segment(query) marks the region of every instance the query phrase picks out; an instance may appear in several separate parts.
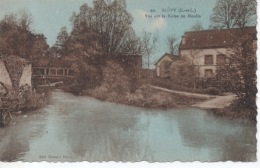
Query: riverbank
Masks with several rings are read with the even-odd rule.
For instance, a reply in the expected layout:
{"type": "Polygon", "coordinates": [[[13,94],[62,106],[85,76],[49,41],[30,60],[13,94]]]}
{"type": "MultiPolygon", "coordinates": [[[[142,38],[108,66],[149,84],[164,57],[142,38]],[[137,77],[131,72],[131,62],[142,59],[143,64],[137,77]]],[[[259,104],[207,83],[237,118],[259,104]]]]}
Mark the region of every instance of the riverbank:
{"type": "MultiPolygon", "coordinates": [[[[234,102],[236,96],[232,95],[218,96],[214,95],[200,94],[193,93],[187,94],[188,92],[179,91],[175,91],[167,89],[163,89],[148,85],[144,85],[138,88],[134,93],[120,93],[113,91],[108,90],[106,87],[102,86],[96,88],[83,91],[80,95],[85,95],[93,97],[100,100],[105,101],[116,103],[124,104],[132,106],[154,109],[165,108],[193,107],[204,109],[209,109],[216,116],[221,118],[236,119],[246,120],[250,122],[256,123],[256,113],[251,110],[247,109],[238,109],[234,102]]],[[[67,88],[63,88],[64,91],[71,92],[68,86],[67,88]]]]}
{"type": "Polygon", "coordinates": [[[27,112],[36,110],[45,106],[47,103],[48,92],[44,91],[39,92],[27,90],[21,90],[20,93],[18,93],[14,91],[9,91],[9,93],[4,97],[0,100],[0,107],[1,107],[9,109],[13,112],[27,112]]]}
{"type": "Polygon", "coordinates": [[[184,107],[188,107],[192,105],[193,104],[206,100],[205,98],[192,97],[181,95],[174,93],[170,93],[163,91],[157,90],[147,85],[144,85],[136,90],[134,93],[130,93],[120,94],[116,92],[110,92],[104,88],[101,87],[90,90],[85,90],[82,94],[86,95],[97,98],[97,99],[110,102],[119,103],[134,106],[148,108],[169,108],[184,107]]]}
{"type": "Polygon", "coordinates": [[[238,119],[249,122],[256,124],[257,123],[256,116],[257,118],[257,114],[256,110],[251,109],[247,108],[238,108],[238,105],[237,107],[236,102],[234,102],[234,103],[227,107],[223,108],[213,109],[211,110],[215,116],[223,118],[232,119],[238,119]]]}

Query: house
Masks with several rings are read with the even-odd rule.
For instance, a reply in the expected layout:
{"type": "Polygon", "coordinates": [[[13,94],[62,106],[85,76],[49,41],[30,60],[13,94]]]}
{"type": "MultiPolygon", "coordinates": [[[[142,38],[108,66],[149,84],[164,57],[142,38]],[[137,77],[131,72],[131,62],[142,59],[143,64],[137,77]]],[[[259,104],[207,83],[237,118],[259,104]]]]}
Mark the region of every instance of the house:
{"type": "Polygon", "coordinates": [[[225,64],[227,60],[227,55],[230,54],[230,47],[234,41],[235,38],[240,31],[252,32],[256,34],[256,27],[246,27],[244,28],[226,29],[214,30],[210,30],[196,31],[186,32],[182,38],[179,48],[180,57],[190,60],[192,64],[198,66],[198,73],[200,78],[208,78],[213,76],[216,72],[217,66],[225,64]]]}
{"type": "Polygon", "coordinates": [[[156,69],[156,76],[159,77],[165,78],[170,76],[169,71],[170,71],[170,67],[173,62],[179,59],[179,56],[178,55],[174,55],[169,53],[165,53],[165,54],[161,56],[159,60],[155,63],[156,69]]]}
{"type": "Polygon", "coordinates": [[[8,89],[16,89],[19,87],[28,84],[26,85],[32,86],[32,80],[31,82],[32,76],[32,67],[31,63],[26,60],[27,59],[20,58],[16,56],[0,56],[0,82],[5,85],[8,89]]]}

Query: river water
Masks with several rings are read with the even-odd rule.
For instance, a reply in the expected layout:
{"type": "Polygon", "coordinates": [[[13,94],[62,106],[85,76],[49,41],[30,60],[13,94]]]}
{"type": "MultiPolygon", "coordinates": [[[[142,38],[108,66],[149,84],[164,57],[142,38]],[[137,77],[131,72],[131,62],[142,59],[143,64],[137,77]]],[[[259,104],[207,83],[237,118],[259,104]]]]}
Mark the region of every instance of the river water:
{"type": "Polygon", "coordinates": [[[106,102],[101,101],[88,97],[82,97],[59,91],[50,93],[50,103],[43,109],[39,110],[39,113],[32,113],[14,117],[14,124],[9,127],[0,129],[0,161],[48,161],[52,162],[63,161],[147,161],[155,162],[166,161],[224,161],[228,160],[237,161],[256,161],[256,126],[252,124],[244,123],[234,120],[229,120],[215,117],[208,111],[193,108],[164,110],[151,110],[106,102]]]}

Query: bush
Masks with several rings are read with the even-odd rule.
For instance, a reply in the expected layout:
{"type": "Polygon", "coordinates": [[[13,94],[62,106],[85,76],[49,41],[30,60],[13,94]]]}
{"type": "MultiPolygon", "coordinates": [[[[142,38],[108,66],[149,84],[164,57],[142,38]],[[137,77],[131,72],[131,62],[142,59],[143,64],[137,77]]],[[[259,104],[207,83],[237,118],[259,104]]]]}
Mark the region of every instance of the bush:
{"type": "Polygon", "coordinates": [[[3,108],[7,108],[12,111],[17,111],[21,110],[26,111],[35,110],[35,109],[43,107],[46,103],[46,93],[38,94],[34,91],[31,91],[31,89],[29,85],[25,85],[20,87],[19,91],[15,90],[9,90],[8,94],[4,97],[2,99],[2,106],[3,108]]]}
{"type": "Polygon", "coordinates": [[[220,95],[220,90],[214,87],[211,87],[207,89],[206,88],[205,93],[212,95],[220,95]]]}
{"type": "Polygon", "coordinates": [[[199,74],[195,73],[199,71],[198,70],[188,62],[184,60],[179,60],[172,63],[170,69],[170,76],[173,81],[177,84],[192,88],[194,86],[194,82],[196,82],[196,79],[193,77],[195,77],[199,74]]]}

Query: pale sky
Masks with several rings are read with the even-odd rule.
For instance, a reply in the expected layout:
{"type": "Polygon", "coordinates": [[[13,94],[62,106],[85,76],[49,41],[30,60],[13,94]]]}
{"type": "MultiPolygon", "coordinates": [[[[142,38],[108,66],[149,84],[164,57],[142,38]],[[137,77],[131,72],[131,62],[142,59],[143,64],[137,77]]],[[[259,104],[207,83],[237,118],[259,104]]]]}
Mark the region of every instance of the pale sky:
{"type": "MultiPolygon", "coordinates": [[[[143,31],[152,32],[159,31],[159,40],[157,49],[152,58],[153,62],[160,58],[164,53],[168,51],[166,43],[166,39],[168,35],[174,35],[179,41],[186,30],[187,32],[193,24],[198,21],[202,23],[205,30],[209,27],[209,18],[217,0],[127,0],[127,8],[134,18],[133,27],[139,36],[143,31]],[[200,15],[200,18],[167,18],[168,14],[174,14],[178,15],[182,14],[187,15],[191,13],[179,13],[178,10],[183,9],[189,9],[196,10],[196,14],[200,15]],[[151,9],[154,9],[158,15],[164,14],[166,18],[146,18],[145,14],[149,14],[151,9]],[[162,12],[163,8],[176,9],[176,12],[162,12]]],[[[0,19],[2,19],[6,14],[17,13],[22,10],[28,11],[33,16],[33,26],[34,32],[44,34],[47,38],[47,43],[51,46],[55,43],[57,35],[61,27],[66,26],[69,31],[71,27],[69,20],[73,12],[73,11],[78,12],[80,7],[84,2],[92,6],[92,0],[0,0],[0,19]]]]}

